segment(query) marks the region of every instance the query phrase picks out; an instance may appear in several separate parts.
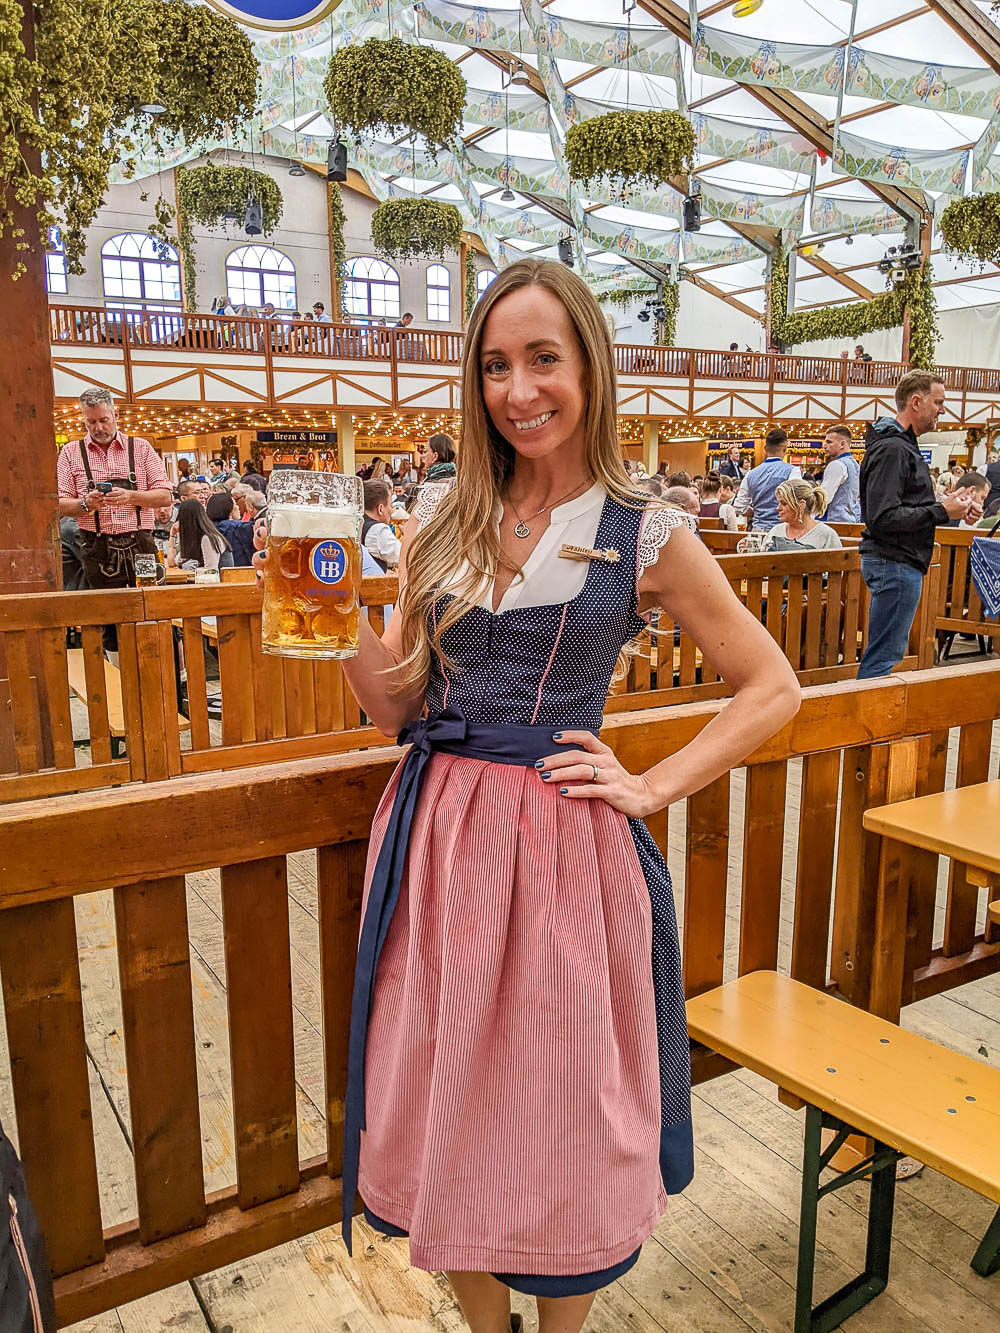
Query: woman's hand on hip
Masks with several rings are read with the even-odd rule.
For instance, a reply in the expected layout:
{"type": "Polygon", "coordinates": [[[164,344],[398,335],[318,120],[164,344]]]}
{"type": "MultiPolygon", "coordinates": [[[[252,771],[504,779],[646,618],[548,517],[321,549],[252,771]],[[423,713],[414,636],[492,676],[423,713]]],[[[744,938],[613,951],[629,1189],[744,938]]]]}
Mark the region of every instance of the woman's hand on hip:
{"type": "Polygon", "coordinates": [[[553,739],[567,748],[538,761],[536,765],[542,781],[558,788],[561,795],[569,799],[598,797],[630,817],[642,818],[656,811],[659,806],[644,776],[632,775],[620,764],[612,750],[589,731],[567,730],[553,733],[553,739]]]}

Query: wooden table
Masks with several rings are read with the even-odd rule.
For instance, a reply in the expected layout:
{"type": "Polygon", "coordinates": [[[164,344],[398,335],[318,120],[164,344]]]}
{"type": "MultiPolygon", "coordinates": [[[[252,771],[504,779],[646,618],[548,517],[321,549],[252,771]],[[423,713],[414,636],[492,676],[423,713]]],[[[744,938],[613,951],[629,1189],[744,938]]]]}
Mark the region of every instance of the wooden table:
{"type": "MultiPolygon", "coordinates": [[[[909,889],[905,867],[905,848],[912,847],[948,856],[965,866],[966,878],[975,891],[983,887],[995,892],[1000,890],[1000,782],[995,780],[870,809],[863,815],[864,828],[882,836],[872,982],[871,1010],[898,1023],[902,997],[909,889]]],[[[988,922],[1000,924],[1000,899],[988,905],[988,922]]]]}

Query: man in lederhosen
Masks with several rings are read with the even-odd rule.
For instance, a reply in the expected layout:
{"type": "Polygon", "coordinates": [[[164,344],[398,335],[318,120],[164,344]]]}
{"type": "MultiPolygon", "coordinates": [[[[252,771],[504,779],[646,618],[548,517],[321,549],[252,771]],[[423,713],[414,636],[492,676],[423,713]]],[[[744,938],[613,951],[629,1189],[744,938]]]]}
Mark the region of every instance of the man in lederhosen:
{"type": "Polygon", "coordinates": [[[81,440],[68,442],[60,452],[57,465],[59,515],[77,518],[85,582],[89,589],[135,587],[135,555],[156,553],[153,539],[154,509],[170,505],[173,496],[163,463],[147,439],[122,435],[111,395],[106,389],[86,389],[79,397],[87,435],[81,440]]]}

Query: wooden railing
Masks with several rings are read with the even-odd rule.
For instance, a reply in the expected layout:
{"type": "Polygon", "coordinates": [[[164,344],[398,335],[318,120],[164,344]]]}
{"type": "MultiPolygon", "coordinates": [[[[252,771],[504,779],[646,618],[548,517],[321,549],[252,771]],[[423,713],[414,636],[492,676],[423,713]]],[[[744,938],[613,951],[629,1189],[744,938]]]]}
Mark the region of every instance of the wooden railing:
{"type": "Polygon", "coordinates": [[[940,573],[938,581],[934,626],[939,636],[967,633],[988,639],[1000,638],[1000,620],[986,618],[981,598],[972,579],[970,563],[972,542],[975,537],[987,537],[988,530],[979,531],[954,528],[938,528],[935,535],[940,549],[940,573]]]}
{"type": "MultiPolygon", "coordinates": [[[[98,306],[55,305],[49,307],[51,340],[54,345],[115,346],[130,348],[166,347],[233,353],[260,353],[389,362],[423,362],[448,365],[460,365],[463,337],[456,332],[291,321],[280,315],[270,320],[258,317],[216,316],[178,312],[156,313],[115,311],[98,306]]],[[[658,377],[681,380],[708,379],[743,380],[761,384],[807,383],[852,388],[892,389],[909,366],[898,361],[871,361],[759,352],[732,352],[671,347],[617,344],[614,350],[618,375],[658,377]]],[[[950,393],[1000,394],[1000,369],[973,367],[937,367],[950,393]]]]}
{"type": "MultiPolygon", "coordinates": [[[[367,841],[374,810],[400,752],[388,746],[363,753],[321,757],[30,802],[0,811],[0,973],[20,1151],[56,1273],[59,1318],[66,1325],[330,1224],[339,1216],[348,1018],[367,841]],[[111,1231],[102,1227],[75,900],[114,884],[114,925],[102,951],[102,968],[118,973],[126,1086],[119,1102],[133,1156],[138,1216],[111,1231]],[[230,1078],[216,1070],[212,1113],[235,1148],[235,1183],[206,1195],[185,875],[221,868],[222,955],[226,973],[230,1078]],[[294,1008],[305,985],[322,1011],[321,1069],[310,1063],[312,1095],[325,1109],[326,1151],[302,1162],[297,1147],[294,1008]],[[315,848],[319,946],[317,972],[292,974],[286,856],[315,848]]],[[[813,987],[834,984],[857,1005],[870,1003],[879,842],[861,828],[865,808],[945,785],[949,742],[958,749],[958,783],[978,782],[987,771],[994,720],[1000,712],[1000,664],[985,664],[807,689],[797,718],[747,759],[736,897],[729,893],[731,774],[689,798],[682,819],[671,822],[671,856],[683,898],[681,920],[686,994],[698,994],[739,973],[778,966],[813,987]],[[786,839],[795,853],[791,884],[781,885],[786,839]],[[781,924],[791,911],[790,938],[781,924]]],[[[979,935],[964,876],[953,874],[939,904],[936,857],[930,855],[915,874],[907,939],[904,1003],[1000,968],[1000,942],[979,935]],[[949,925],[943,946],[935,947],[935,912],[943,905],[949,925]]],[[[611,716],[601,734],[629,770],[639,772],[684,746],[724,705],[711,702],[611,716]]],[[[697,1048],[692,1059],[695,1082],[722,1072],[725,1062],[697,1048]]],[[[667,846],[668,812],[648,821],[661,846],[667,846]]]]}
{"type": "MultiPolygon", "coordinates": [[[[261,593],[254,583],[0,597],[0,774],[0,802],[357,749],[384,743],[387,738],[365,722],[337,662],[308,662],[265,655],[260,650],[261,593]],[[105,663],[102,625],[117,625],[118,665],[105,663]],[[78,697],[77,737],[89,741],[89,765],[73,744],[73,696],[78,697]],[[204,644],[218,661],[218,681],[206,679],[204,644]],[[67,651],[67,631],[79,631],[81,648],[67,651]]],[[[735,593],[775,639],[805,685],[854,677],[866,642],[868,597],[856,549],[755,556],[719,555],[719,563],[735,593]]],[[[608,699],[608,713],[723,696],[730,690],[684,628],[662,615],[608,699]]],[[[931,665],[935,638],[929,619],[937,595],[933,567],[914,626],[910,653],[899,669],[931,665]]],[[[394,577],[365,580],[362,597],[376,631],[398,591],[394,577]]]]}
{"type": "MultiPolygon", "coordinates": [[[[141,781],[384,743],[384,735],[361,723],[360,712],[337,661],[311,662],[265,655],[260,648],[261,591],[252,583],[0,597],[0,802],[141,781]],[[72,696],[82,698],[76,730],[88,740],[90,765],[80,767],[75,753],[72,696]],[[118,669],[105,663],[103,625],[117,625],[118,669]],[[218,658],[219,682],[206,681],[204,647],[206,640],[218,658]],[[79,631],[80,648],[67,650],[67,631],[79,631]],[[83,655],[74,672],[70,652],[83,655]]],[[[393,605],[398,591],[395,577],[363,580],[362,601],[377,633],[383,629],[384,607],[393,605]]]]}
{"type": "MultiPolygon", "coordinates": [[[[854,546],[839,550],[751,555],[717,554],[718,563],[738,598],[765,627],[793,666],[801,683],[811,685],[855,677],[867,642],[869,592],[862,578],[859,551],[854,546]]],[[[627,677],[616,686],[607,704],[608,713],[724,696],[731,691],[687,631],[665,615],[660,615],[642,653],[631,660],[627,677]]],[[[909,653],[897,669],[904,671],[932,665],[934,658],[933,613],[937,596],[937,563],[931,565],[911,632],[909,653]]],[[[709,530],[702,535],[708,545],[727,552],[737,534],[709,530]]]]}

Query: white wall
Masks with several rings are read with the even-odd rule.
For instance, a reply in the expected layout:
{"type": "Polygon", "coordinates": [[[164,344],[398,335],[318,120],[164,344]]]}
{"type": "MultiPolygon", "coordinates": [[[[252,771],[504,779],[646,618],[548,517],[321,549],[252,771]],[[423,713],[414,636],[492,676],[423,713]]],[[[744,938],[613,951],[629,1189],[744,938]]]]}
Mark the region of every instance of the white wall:
{"type": "MultiPolygon", "coordinates": [[[[1000,367],[1000,305],[989,305],[937,312],[939,335],[936,358],[939,365],[948,366],[1000,367]]],[[[874,359],[898,361],[902,353],[902,328],[897,328],[865,335],[860,338],[825,339],[787,349],[801,354],[836,357],[846,347],[852,352],[856,343],[860,342],[874,359]]]]}
{"type": "MultiPolygon", "coordinates": [[[[712,350],[726,350],[733,341],[739,342],[741,351],[748,346],[753,350],[764,350],[763,328],[760,323],[688,281],[680,283],[680,300],[675,341],[676,347],[712,350]]],[[[651,344],[655,334],[655,323],[638,321],[637,316],[647,298],[639,297],[625,309],[613,308],[616,327],[615,342],[642,345],[651,344]]]]}
{"type": "MultiPolygon", "coordinates": [[[[194,228],[197,269],[197,308],[207,313],[214,297],[225,292],[225,260],[230,251],[244,244],[263,243],[285,252],[296,266],[298,308],[304,312],[318,299],[331,309],[331,299],[326,178],[308,169],[304,177],[289,177],[284,159],[256,158],[254,165],[277,179],[284,201],[281,223],[270,237],[247,238],[240,224],[223,225],[216,229],[194,228]]],[[[87,234],[84,274],[69,277],[67,295],[52,295],[52,302],[71,304],[102,304],[101,248],[110,237],[125,231],[144,232],[152,219],[155,201],[161,192],[172,205],[175,201],[172,171],[112,187],[87,234]]],[[[415,326],[446,329],[462,328],[460,261],[457,255],[442,261],[451,275],[451,319],[447,322],[426,320],[426,262],[396,265],[401,284],[401,311],[412,310],[415,326]]],[[[370,217],[377,204],[352,189],[343,188],[347,258],[373,254],[370,237],[370,217]]],[[[249,155],[231,154],[230,162],[251,166],[249,155]]],[[[489,266],[485,257],[477,256],[478,266],[489,266]]]]}

